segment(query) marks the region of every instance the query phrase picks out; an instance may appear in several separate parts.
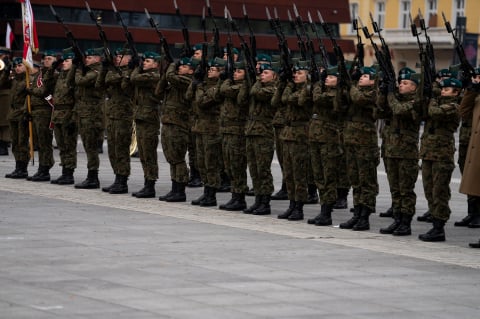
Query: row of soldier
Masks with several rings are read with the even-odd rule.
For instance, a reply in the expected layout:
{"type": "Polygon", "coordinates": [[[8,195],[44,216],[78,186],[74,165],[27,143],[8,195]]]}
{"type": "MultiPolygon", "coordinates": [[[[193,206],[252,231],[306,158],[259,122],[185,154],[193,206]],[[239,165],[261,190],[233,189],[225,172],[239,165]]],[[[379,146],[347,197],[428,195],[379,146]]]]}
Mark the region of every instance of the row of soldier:
{"type": "MultiPolygon", "coordinates": [[[[231,180],[231,199],[219,209],[258,215],[271,214],[270,203],[274,189],[271,166],[275,149],[282,169],[282,190],[290,202],[288,209],[277,217],[291,221],[304,220],[303,207],[319,189],[321,212],[307,223],[319,226],[332,225],[332,211],[339,197],[345,200],[349,187],[353,187],[353,217],[340,224],[340,228],[361,231],[370,229],[369,216],[374,213],[378,191],[377,168],[381,155],[384,161],[392,198],[392,208],[381,216],[393,217],[393,222],[379,232],[399,236],[411,235],[411,222],[415,212],[416,196],[414,189],[418,174],[418,160],[422,159],[422,177],[429,211],[418,219],[433,222],[432,230],[418,237],[425,241],[445,241],[444,224],[449,219],[450,179],[454,168],[455,134],[462,114],[459,164],[463,172],[471,124],[472,100],[477,95],[480,76],[470,80],[464,99],[469,96],[469,105],[459,108],[463,83],[442,69],[434,88],[435,95],[428,103],[418,98],[419,74],[408,68],[400,69],[397,83],[380,83],[376,67],[362,67],[357,70],[358,80],[345,87],[338,86],[340,73],[337,67],[327,68],[319,82],[310,81],[310,64],[303,61],[296,62],[291,73],[278,68],[268,55],[257,56],[257,77],[253,79],[248,76],[244,62],[236,62],[232,75],[225,73],[225,59],[210,60],[206,72],[199,70],[203,46],[197,44],[194,56],[181,58],[168,65],[157,52],[145,52],[140,63],[127,47],[116,50],[114,66],[102,59],[103,49],[85,50],[85,60],[81,61],[70,49],[65,49],[60,59],[54,51],[45,51],[41,66],[34,67],[26,86],[25,66],[21,58],[13,58],[11,76],[7,67],[2,73],[2,85],[10,81],[11,107],[8,118],[16,167],[6,178],[24,178],[34,181],[50,181],[49,171],[53,166],[52,127],[59,150],[62,175],[50,182],[61,185],[74,184],[77,138],[79,133],[87,156],[88,176],[74,188],[94,189],[101,187],[98,179],[99,159],[97,146],[106,129],[109,160],[115,176],[114,182],[101,190],[113,194],[127,194],[130,172],[130,144],[134,124],[145,187],[131,194],[138,198],[156,197],[155,183],[158,178],[157,146],[160,140],[166,160],[170,164],[171,190],[158,198],[162,201],[186,202],[185,188],[189,180],[189,168],[186,162],[187,151],[190,158],[190,173],[198,171],[204,186],[204,194],[190,203],[202,206],[217,206],[216,193],[221,186],[222,172],[231,180]],[[39,160],[38,172],[28,177],[27,166],[29,159],[27,126],[32,122],[39,160]],[[247,166],[251,177],[255,199],[253,205],[247,207],[247,166]],[[376,122],[383,118],[382,144],[379,149],[376,122]],[[425,125],[419,149],[418,144],[421,122],[425,125]],[[31,102],[31,113],[26,111],[26,96],[31,102]]],[[[480,227],[480,202],[478,196],[468,196],[468,214],[457,226],[480,227]]]]}

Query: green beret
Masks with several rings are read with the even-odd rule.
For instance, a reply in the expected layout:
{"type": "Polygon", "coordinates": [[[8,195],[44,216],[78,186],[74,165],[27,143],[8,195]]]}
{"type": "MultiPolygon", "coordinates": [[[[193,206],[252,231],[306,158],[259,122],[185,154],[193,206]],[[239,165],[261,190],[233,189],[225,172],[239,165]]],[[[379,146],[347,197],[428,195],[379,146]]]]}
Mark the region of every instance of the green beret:
{"type": "MultiPolygon", "coordinates": [[[[238,56],[239,52],[238,49],[234,48],[232,48],[232,52],[233,54],[237,54],[238,56]]],[[[227,53],[227,48],[225,47],[223,52],[226,53],[227,53]]]]}
{"type": "Polygon", "coordinates": [[[371,76],[377,75],[376,74],[376,69],[372,67],[367,67],[365,66],[360,68],[360,71],[363,76],[363,74],[367,74],[371,76]]]}
{"type": "Polygon", "coordinates": [[[23,64],[23,60],[22,57],[15,57],[12,62],[14,66],[16,65],[23,64]]]}
{"type": "Polygon", "coordinates": [[[4,47],[0,47],[0,54],[10,54],[11,50],[10,52],[10,49],[4,47]]]}
{"type": "Polygon", "coordinates": [[[276,72],[276,71],[271,63],[263,63],[265,64],[261,64],[259,68],[262,73],[265,70],[270,70],[276,72]]]}
{"type": "Polygon", "coordinates": [[[333,75],[338,77],[339,75],[338,66],[333,66],[328,68],[327,69],[327,75],[333,75]]]}
{"type": "Polygon", "coordinates": [[[69,47],[71,48],[67,48],[62,51],[62,59],[64,60],[71,59],[75,58],[75,54],[73,50],[73,48],[69,47]]]}
{"type": "Polygon", "coordinates": [[[193,59],[188,57],[184,57],[179,60],[179,65],[186,65],[192,67],[193,67],[195,63],[196,64],[193,60],[193,59]]]}
{"type": "Polygon", "coordinates": [[[159,63],[161,56],[161,55],[155,52],[151,51],[146,51],[148,52],[144,52],[143,55],[144,59],[152,59],[159,63]]]}
{"type": "Polygon", "coordinates": [[[439,85],[443,88],[444,87],[461,88],[462,88],[462,83],[460,80],[453,78],[448,78],[440,81],[439,85]]]}
{"type": "Polygon", "coordinates": [[[224,67],[226,65],[226,61],[221,58],[216,57],[215,59],[209,61],[208,66],[211,67],[224,67]]]}
{"type": "Polygon", "coordinates": [[[272,57],[270,55],[264,54],[258,54],[256,57],[256,61],[259,62],[272,62],[272,57]]]}
{"type": "Polygon", "coordinates": [[[414,82],[418,85],[420,82],[419,74],[416,73],[413,69],[406,67],[403,68],[399,70],[398,81],[399,82],[402,80],[410,80],[414,82]]]}
{"type": "Polygon", "coordinates": [[[115,55],[132,55],[132,51],[130,49],[126,48],[122,48],[124,47],[120,48],[117,48],[114,52],[115,55]]]}
{"type": "Polygon", "coordinates": [[[57,52],[53,50],[45,50],[43,53],[42,57],[50,56],[55,57],[57,56],[57,52]]]}
{"type": "Polygon", "coordinates": [[[480,75],[480,67],[478,67],[474,69],[475,71],[475,75],[480,75]]]}
{"type": "Polygon", "coordinates": [[[300,60],[302,61],[298,61],[293,68],[294,71],[305,70],[310,70],[310,65],[308,61],[306,61],[300,60]]]}
{"type": "Polygon", "coordinates": [[[199,43],[195,44],[192,48],[193,51],[202,50],[202,46],[203,47],[202,43],[199,43]]]}
{"type": "Polygon", "coordinates": [[[84,55],[87,56],[103,56],[104,49],[102,48],[90,48],[86,50],[85,49],[84,55]]]}
{"type": "Polygon", "coordinates": [[[246,69],[246,64],[242,61],[238,62],[235,62],[234,65],[234,69],[246,69]]]}
{"type": "Polygon", "coordinates": [[[447,69],[442,69],[438,71],[437,76],[437,77],[441,78],[442,77],[450,77],[448,78],[452,77],[452,73],[451,70],[447,69]]]}

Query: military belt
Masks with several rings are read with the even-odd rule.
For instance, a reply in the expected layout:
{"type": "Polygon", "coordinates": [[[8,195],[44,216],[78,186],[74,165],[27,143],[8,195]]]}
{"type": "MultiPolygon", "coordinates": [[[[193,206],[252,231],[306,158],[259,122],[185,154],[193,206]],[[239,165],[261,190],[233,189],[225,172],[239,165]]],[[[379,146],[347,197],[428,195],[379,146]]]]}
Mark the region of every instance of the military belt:
{"type": "Polygon", "coordinates": [[[286,126],[295,127],[299,127],[308,125],[308,122],[306,121],[290,121],[292,122],[287,122],[286,126]]]}
{"type": "Polygon", "coordinates": [[[429,134],[441,135],[445,136],[449,136],[453,135],[454,132],[449,131],[444,129],[438,128],[429,128],[428,131],[429,134]]]}
{"type": "Polygon", "coordinates": [[[389,132],[396,134],[400,134],[409,136],[416,137],[418,136],[418,134],[417,132],[413,132],[408,130],[397,128],[392,128],[389,132]]]}

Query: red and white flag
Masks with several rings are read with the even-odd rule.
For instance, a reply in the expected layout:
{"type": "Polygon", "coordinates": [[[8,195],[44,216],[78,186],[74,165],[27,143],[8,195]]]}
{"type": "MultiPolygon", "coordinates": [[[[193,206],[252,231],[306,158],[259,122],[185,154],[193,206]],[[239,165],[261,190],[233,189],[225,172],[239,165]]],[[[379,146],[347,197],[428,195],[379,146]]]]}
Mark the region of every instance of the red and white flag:
{"type": "Polygon", "coordinates": [[[38,40],[36,26],[34,19],[33,11],[29,0],[21,0],[22,9],[23,25],[23,38],[24,42],[23,55],[23,61],[27,67],[32,68],[33,66],[33,53],[38,52],[38,40]]]}
{"type": "Polygon", "coordinates": [[[14,37],[15,37],[10,24],[8,22],[7,25],[6,34],[5,45],[7,49],[11,49],[12,44],[14,41],[14,37]]]}

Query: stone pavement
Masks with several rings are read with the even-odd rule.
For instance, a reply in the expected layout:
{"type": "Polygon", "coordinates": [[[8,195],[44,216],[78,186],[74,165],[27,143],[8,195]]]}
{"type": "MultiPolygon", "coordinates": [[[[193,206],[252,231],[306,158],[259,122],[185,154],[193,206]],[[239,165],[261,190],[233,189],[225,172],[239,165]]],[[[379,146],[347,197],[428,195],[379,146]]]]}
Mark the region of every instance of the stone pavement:
{"type": "MultiPolygon", "coordinates": [[[[109,195],[97,190],[76,190],[71,186],[62,186],[2,178],[14,168],[13,156],[0,157],[0,318],[68,318],[384,318],[476,318],[479,309],[480,251],[468,248],[467,242],[480,238],[480,230],[453,227],[453,221],[447,224],[447,241],[443,243],[423,243],[417,239],[418,234],[429,229],[429,224],[413,222],[413,236],[399,238],[379,234],[378,229],[388,224],[390,220],[373,215],[370,232],[357,232],[331,227],[315,227],[302,222],[289,222],[276,219],[276,215],[286,209],[288,201],[272,201],[273,212],[272,216],[254,216],[192,206],[188,203],[167,203],[152,199],[137,199],[127,195],[109,195]]],[[[466,209],[465,196],[458,193],[459,173],[456,169],[452,183],[452,221],[464,216],[466,209]]],[[[388,187],[383,169],[379,167],[380,192],[376,211],[383,211],[390,206],[388,187]]],[[[158,196],[169,191],[168,168],[159,149],[160,177],[156,187],[158,196]]],[[[142,169],[138,159],[133,158],[129,187],[131,193],[143,185],[142,169]]],[[[101,157],[100,181],[104,185],[110,184],[113,178],[107,157],[105,153],[101,157]]],[[[86,175],[85,153],[79,144],[79,162],[75,177],[80,182],[86,175]]],[[[426,205],[420,178],[417,184],[418,212],[423,213],[426,205]]],[[[334,212],[335,225],[351,217],[347,209],[334,212]]],[[[306,217],[312,217],[318,213],[319,205],[305,205],[306,217]]],[[[188,201],[200,195],[202,189],[187,189],[188,201]]],[[[274,179],[279,187],[280,171],[276,161],[273,165],[274,179]]],[[[230,197],[225,193],[217,195],[220,204],[230,197]]],[[[56,166],[50,171],[55,178],[60,172],[60,167],[56,166]]],[[[38,168],[29,166],[31,174],[38,168]]]]}

